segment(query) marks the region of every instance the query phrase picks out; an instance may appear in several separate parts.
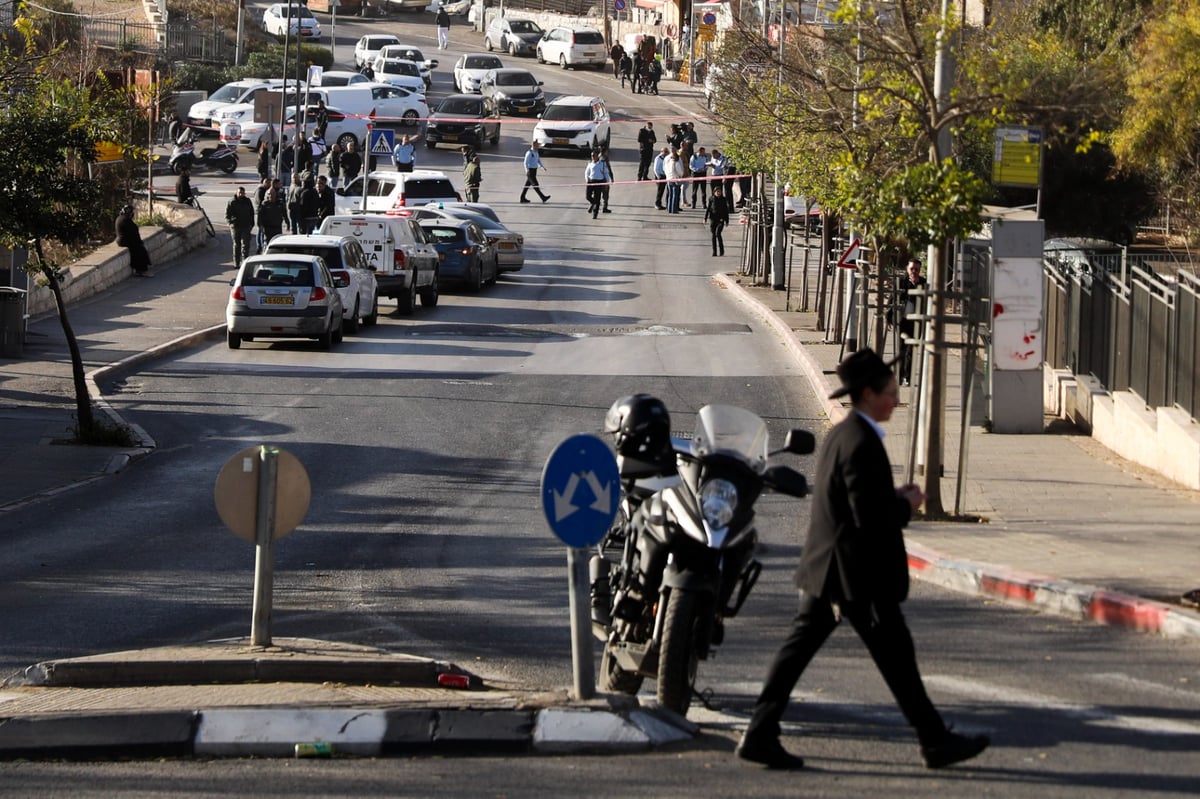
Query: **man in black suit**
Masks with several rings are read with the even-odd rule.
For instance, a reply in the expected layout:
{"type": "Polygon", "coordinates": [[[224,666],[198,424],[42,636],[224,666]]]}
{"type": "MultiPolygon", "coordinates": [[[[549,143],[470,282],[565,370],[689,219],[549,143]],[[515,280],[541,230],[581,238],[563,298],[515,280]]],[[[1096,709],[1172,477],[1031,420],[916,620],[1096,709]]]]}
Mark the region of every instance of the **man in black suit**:
{"type": "Polygon", "coordinates": [[[798,769],[804,761],[786,750],[779,741],[780,723],[792,690],[809,662],[843,618],[849,621],[866,646],[910,725],[916,730],[925,766],[940,768],[978,755],[990,743],[986,736],[965,736],[950,732],[926,694],[916,662],[913,641],[900,608],[910,585],[902,529],[926,497],[915,483],[895,488],[880,425],[889,419],[898,402],[898,384],[889,364],[868,348],[851,354],[836,370],[843,385],[831,398],[849,395],[854,409],[830,431],[821,448],[814,486],[811,523],[795,579],[800,594],[799,608],[788,637],[773,661],[736,755],[742,759],[778,769],[798,769]]]}

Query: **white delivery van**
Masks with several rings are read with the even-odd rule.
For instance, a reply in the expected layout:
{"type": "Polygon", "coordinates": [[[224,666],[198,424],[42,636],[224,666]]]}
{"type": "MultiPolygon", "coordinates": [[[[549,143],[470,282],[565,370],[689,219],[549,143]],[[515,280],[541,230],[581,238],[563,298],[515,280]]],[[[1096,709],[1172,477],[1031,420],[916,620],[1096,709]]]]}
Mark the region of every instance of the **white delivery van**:
{"type": "Polygon", "coordinates": [[[396,299],[399,312],[406,315],[413,312],[418,294],[424,307],[435,307],[439,296],[438,273],[438,253],[419,224],[407,217],[384,216],[377,214],[344,214],[327,217],[323,222],[319,232],[324,235],[348,236],[359,243],[370,266],[374,269],[380,295],[396,299]]]}
{"type": "Polygon", "coordinates": [[[307,93],[309,106],[315,106],[318,100],[324,100],[327,106],[337,108],[347,115],[365,118],[369,116],[376,106],[371,89],[360,84],[354,85],[331,87],[310,87],[307,93]]]}

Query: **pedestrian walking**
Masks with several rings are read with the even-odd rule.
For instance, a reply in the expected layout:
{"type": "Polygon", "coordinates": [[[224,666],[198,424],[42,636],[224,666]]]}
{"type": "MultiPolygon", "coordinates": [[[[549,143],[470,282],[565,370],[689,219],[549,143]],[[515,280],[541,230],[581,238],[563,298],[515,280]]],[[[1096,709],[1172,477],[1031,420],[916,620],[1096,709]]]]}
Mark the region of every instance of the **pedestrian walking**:
{"type": "Polygon", "coordinates": [[[656,58],[653,57],[648,61],[645,93],[652,94],[658,97],[659,93],[659,83],[663,73],[661,62],[656,58]]]}
{"type": "Polygon", "coordinates": [[[644,75],[645,63],[642,58],[640,52],[634,52],[632,59],[632,64],[630,85],[631,93],[637,94],[642,92],[642,87],[644,75]]]}
{"type": "Polygon", "coordinates": [[[622,53],[619,64],[621,88],[625,88],[626,82],[628,80],[632,86],[633,74],[633,61],[628,53],[622,53]]]}
{"type": "Polygon", "coordinates": [[[393,162],[397,171],[402,172],[412,172],[414,167],[416,147],[411,136],[407,135],[403,135],[400,142],[393,149],[392,156],[393,162]]]}
{"type": "Polygon", "coordinates": [[[288,142],[288,138],[285,136],[280,139],[280,146],[282,149],[279,155],[279,176],[282,182],[286,185],[290,185],[295,167],[295,152],[292,146],[288,142]]]}
{"type": "Polygon", "coordinates": [[[277,186],[273,184],[269,189],[258,209],[258,225],[265,248],[274,237],[282,234],[283,229],[287,222],[287,216],[286,205],[277,186]]]}
{"type": "MultiPolygon", "coordinates": [[[[254,205],[256,213],[256,217],[261,217],[261,208],[272,185],[272,181],[269,177],[261,181],[255,192],[254,205]]],[[[263,226],[260,220],[255,234],[256,244],[256,252],[261,254],[265,245],[263,226]]]]}
{"type": "Polygon", "coordinates": [[[347,185],[356,179],[362,167],[362,157],[357,148],[355,141],[351,140],[347,145],[345,152],[341,156],[340,163],[342,175],[347,185]]]}
{"type": "Polygon", "coordinates": [[[332,216],[336,213],[335,200],[335,194],[333,190],[329,185],[327,177],[322,175],[317,178],[318,210],[317,216],[318,220],[316,225],[314,225],[314,229],[319,229],[320,225],[327,217],[332,216]]]}
{"type": "Polygon", "coordinates": [[[729,210],[722,193],[721,185],[714,185],[711,198],[706,207],[704,220],[709,223],[712,240],[712,256],[723,256],[725,252],[722,231],[729,222],[729,210]]]}
{"type": "Polygon", "coordinates": [[[723,197],[731,213],[733,209],[732,192],[732,179],[725,178],[729,171],[729,159],[722,153],[714,147],[709,160],[710,173],[714,179],[712,184],[714,188],[720,185],[723,189],[723,197]]]}
{"type": "Polygon", "coordinates": [[[699,192],[701,204],[706,207],[708,203],[707,190],[707,172],[709,164],[709,159],[704,148],[700,147],[691,157],[688,164],[691,176],[693,180],[690,207],[696,208],[697,193],[699,192]]]}
{"type": "Polygon", "coordinates": [[[304,186],[300,179],[299,175],[293,175],[291,184],[287,194],[287,214],[289,222],[289,229],[292,234],[301,234],[304,221],[302,198],[304,186]]]}
{"type": "Polygon", "coordinates": [[[231,230],[233,249],[233,260],[235,267],[240,267],[245,258],[249,256],[255,221],[255,209],[251,200],[246,194],[245,186],[239,186],[234,196],[227,205],[225,213],[225,219],[231,230]]]}
{"type": "Polygon", "coordinates": [[[271,176],[271,152],[269,142],[263,141],[259,144],[257,159],[257,173],[261,180],[269,180],[271,176]]]}
{"type": "Polygon", "coordinates": [[[900,607],[909,590],[908,564],[902,529],[926,497],[915,483],[895,488],[881,428],[899,403],[898,386],[891,367],[867,347],[848,356],[836,369],[842,386],[829,397],[849,396],[854,409],[828,433],[820,450],[812,493],[811,519],[795,580],[799,593],[799,609],[786,640],[772,662],[749,723],[736,751],[738,758],[778,769],[800,769],[804,760],[788,752],[780,743],[780,723],[791,693],[807,665],[843,618],[848,620],[868,650],[910,725],[915,729],[925,766],[937,769],[979,755],[990,743],[985,735],[961,735],[950,731],[927,695],[917,665],[913,641],[900,607]]]}
{"type": "MultiPolygon", "coordinates": [[[[907,317],[917,312],[917,298],[908,294],[909,290],[927,288],[926,278],[921,274],[921,263],[915,259],[910,259],[906,266],[906,272],[898,281],[892,321],[899,328],[902,338],[911,339],[916,336],[918,322],[907,317]]],[[[911,383],[914,348],[900,343],[900,375],[901,385],[907,386],[911,383]]]]}
{"type": "Polygon", "coordinates": [[[612,62],[614,80],[620,78],[621,74],[621,59],[626,56],[625,50],[619,42],[615,42],[611,47],[609,51],[609,56],[612,62]]]}
{"type": "Polygon", "coordinates": [[[328,159],[328,174],[330,186],[335,188],[338,186],[341,173],[341,162],[344,152],[341,144],[335,141],[333,145],[329,148],[328,159]]]}
{"type": "Polygon", "coordinates": [[[639,162],[637,176],[638,181],[648,180],[651,162],[654,156],[657,137],[653,126],[653,122],[647,121],[643,128],[639,130],[637,140],[639,151],[639,162]]]}
{"type": "Polygon", "coordinates": [[[136,276],[147,277],[151,263],[148,251],[140,234],[140,230],[134,219],[134,206],[126,203],[120,210],[114,222],[115,241],[117,245],[128,249],[131,268],[136,276]]]}
{"type": "Polygon", "coordinates": [[[526,196],[529,189],[533,188],[544,204],[550,199],[550,195],[543,193],[538,182],[538,169],[546,169],[539,154],[540,144],[534,140],[524,157],[524,167],[526,171],[526,181],[520,196],[520,203],[530,203],[526,196]]]}
{"type": "Polygon", "coordinates": [[[600,153],[600,161],[604,164],[608,174],[608,181],[603,184],[600,188],[600,197],[602,204],[602,213],[611,213],[609,206],[609,200],[612,184],[615,183],[615,173],[612,167],[608,152],[607,147],[601,146],[599,151],[600,153]]]}
{"type": "Polygon", "coordinates": [[[585,196],[589,203],[588,210],[592,215],[593,219],[597,218],[600,211],[602,199],[602,184],[611,182],[612,178],[607,162],[602,160],[600,150],[594,150],[591,155],[591,159],[585,168],[584,174],[585,180],[585,196]]]}
{"type": "Polygon", "coordinates": [[[329,113],[323,99],[319,99],[317,107],[313,111],[313,119],[314,125],[313,136],[324,141],[326,134],[329,121],[329,113]]]}
{"type": "Polygon", "coordinates": [[[316,185],[316,180],[310,176],[305,179],[300,195],[300,213],[302,221],[300,233],[311,234],[320,224],[321,198],[316,185]]]}
{"type": "Polygon", "coordinates": [[[294,139],[292,147],[293,155],[294,169],[297,174],[301,174],[312,171],[313,163],[313,150],[311,145],[303,131],[299,131],[294,139]]]}
{"type": "Polygon", "coordinates": [[[664,196],[667,186],[665,167],[665,160],[672,150],[669,146],[664,146],[660,152],[654,158],[652,164],[652,171],[656,184],[656,188],[655,209],[664,210],[666,206],[663,203],[664,196]]]}
{"type": "Polygon", "coordinates": [[[443,3],[439,3],[435,18],[435,24],[437,28],[438,50],[444,50],[448,48],[450,27],[451,23],[450,16],[443,3]]]}
{"type": "Polygon", "coordinates": [[[482,180],[481,166],[479,156],[472,153],[470,161],[464,166],[463,171],[467,202],[479,202],[479,193],[482,180]]]}
{"type": "Polygon", "coordinates": [[[663,160],[664,171],[667,182],[667,196],[666,209],[668,213],[679,214],[681,199],[685,174],[682,160],[677,150],[672,149],[663,160]]]}

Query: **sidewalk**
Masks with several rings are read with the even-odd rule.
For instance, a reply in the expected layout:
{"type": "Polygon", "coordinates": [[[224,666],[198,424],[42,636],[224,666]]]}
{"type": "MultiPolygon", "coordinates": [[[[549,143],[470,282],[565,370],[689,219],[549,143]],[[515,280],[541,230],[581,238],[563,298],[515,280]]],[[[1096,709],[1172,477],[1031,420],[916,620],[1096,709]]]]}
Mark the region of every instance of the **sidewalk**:
{"type": "MultiPolygon", "coordinates": [[[[292,756],[297,743],[329,743],[339,752],[365,754],[461,747],[519,750],[629,750],[690,738],[698,728],[668,711],[609,696],[578,703],[562,692],[539,692],[487,684],[454,666],[362,647],[289,638],[263,650],[238,639],[42,664],[0,688],[0,757],[58,756],[64,752],[292,756]]],[[[919,578],[961,591],[1019,602],[1044,610],[1166,635],[1200,638],[1200,615],[1169,603],[1200,583],[1195,542],[1200,496],[1119,460],[1085,437],[1063,433],[1018,436],[994,435],[972,427],[963,513],[981,517],[982,523],[914,521],[907,533],[912,570],[919,578]]],[[[69,364],[57,318],[34,319],[23,360],[0,360],[0,520],[6,510],[102,478],[155,446],[149,435],[137,429],[143,446],[125,451],[54,444],[70,434],[74,406],[69,364]]],[[[121,391],[120,375],[170,351],[224,335],[219,319],[230,277],[222,243],[211,243],[143,280],[129,280],[69,311],[91,380],[121,391]]],[[[786,346],[835,420],[846,408],[825,398],[834,385],[840,345],[825,343],[813,313],[788,310],[788,293],[754,286],[735,275],[718,275],[718,282],[774,331],[755,344],[786,346]]],[[[949,366],[944,493],[946,509],[953,509],[958,450],[957,355],[949,366]]],[[[887,441],[894,464],[907,462],[908,404],[895,413],[887,441]]]]}

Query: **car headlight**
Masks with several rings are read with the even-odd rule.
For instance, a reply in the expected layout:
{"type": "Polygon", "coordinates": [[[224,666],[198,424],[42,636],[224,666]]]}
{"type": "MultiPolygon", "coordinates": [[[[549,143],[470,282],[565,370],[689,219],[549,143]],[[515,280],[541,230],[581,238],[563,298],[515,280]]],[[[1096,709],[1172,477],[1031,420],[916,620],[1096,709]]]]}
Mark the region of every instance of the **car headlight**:
{"type": "Polygon", "coordinates": [[[500,91],[494,92],[494,98],[499,101],[507,100],[508,98],[507,93],[500,91]]]}
{"type": "Polygon", "coordinates": [[[706,521],[712,528],[725,528],[730,522],[737,507],[738,495],[736,487],[729,481],[718,479],[705,483],[700,492],[700,496],[702,511],[706,521]]]}

